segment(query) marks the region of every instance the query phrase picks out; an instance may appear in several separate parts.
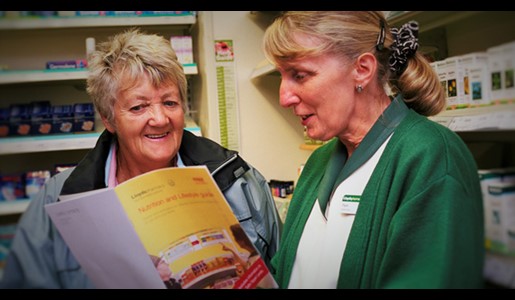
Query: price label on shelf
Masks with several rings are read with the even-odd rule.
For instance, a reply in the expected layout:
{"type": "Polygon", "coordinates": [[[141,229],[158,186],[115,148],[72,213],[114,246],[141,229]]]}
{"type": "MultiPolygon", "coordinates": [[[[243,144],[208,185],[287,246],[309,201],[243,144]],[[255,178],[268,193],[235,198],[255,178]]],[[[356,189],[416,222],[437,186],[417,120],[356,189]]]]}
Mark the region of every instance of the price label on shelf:
{"type": "Polygon", "coordinates": [[[215,51],[217,86],[218,108],[220,132],[220,141],[221,145],[229,149],[239,151],[240,146],[238,102],[237,93],[237,84],[235,74],[233,40],[215,40],[215,51]]]}

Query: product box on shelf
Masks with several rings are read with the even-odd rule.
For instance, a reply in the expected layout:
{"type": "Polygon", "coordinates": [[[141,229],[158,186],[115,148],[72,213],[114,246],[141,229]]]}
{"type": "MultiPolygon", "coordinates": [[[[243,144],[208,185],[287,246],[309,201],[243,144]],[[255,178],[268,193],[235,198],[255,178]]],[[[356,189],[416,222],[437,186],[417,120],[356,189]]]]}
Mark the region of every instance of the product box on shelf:
{"type": "Polygon", "coordinates": [[[511,182],[500,182],[502,183],[490,184],[488,187],[488,196],[487,200],[489,204],[492,215],[492,220],[490,225],[486,233],[491,243],[490,248],[492,251],[510,255],[515,255],[515,183],[511,182]]]}
{"type": "Polygon", "coordinates": [[[194,16],[196,15],[196,11],[141,11],[141,15],[144,16],[191,16],[189,15],[194,16]]]}
{"type": "Polygon", "coordinates": [[[141,15],[141,12],[139,11],[105,11],[105,15],[107,16],[114,17],[133,17],[141,15]]]}
{"type": "Polygon", "coordinates": [[[491,99],[491,103],[497,104],[498,103],[502,103],[504,100],[506,95],[504,85],[505,79],[505,72],[504,50],[501,44],[487,49],[488,59],[488,65],[490,76],[491,82],[490,93],[491,99]]]}
{"type": "Polygon", "coordinates": [[[447,100],[446,109],[453,109],[460,108],[462,103],[461,104],[460,99],[458,96],[459,92],[458,79],[457,73],[458,69],[458,63],[456,57],[450,57],[444,60],[436,62],[437,66],[437,73],[441,83],[445,90],[446,102],[447,100]]]}
{"type": "Polygon", "coordinates": [[[32,135],[45,135],[51,133],[52,123],[51,102],[46,100],[44,101],[35,101],[30,104],[31,110],[30,117],[31,115],[31,131],[30,131],[32,135]]]}
{"type": "Polygon", "coordinates": [[[468,103],[470,107],[475,107],[489,105],[490,103],[490,95],[489,93],[491,84],[488,69],[488,56],[486,52],[476,52],[463,55],[458,58],[462,74],[464,77],[465,99],[465,103],[468,103]]]}
{"type": "Polygon", "coordinates": [[[74,119],[74,132],[91,132],[95,130],[95,111],[94,107],[92,103],[77,103],[73,105],[74,119]]]}
{"type": "Polygon", "coordinates": [[[197,13],[194,11],[57,11],[57,15],[60,17],[132,17],[149,16],[153,17],[158,16],[187,16],[194,15],[197,13]]]}
{"type": "Polygon", "coordinates": [[[49,170],[39,170],[37,171],[30,171],[25,173],[25,193],[26,197],[31,198],[35,196],[40,190],[41,188],[45,183],[51,176],[51,174],[49,170]]]}
{"type": "Polygon", "coordinates": [[[270,180],[269,185],[270,188],[273,195],[279,197],[284,198],[293,193],[294,187],[294,182],[292,181],[271,180],[270,180]]]}
{"type": "Polygon", "coordinates": [[[15,234],[17,224],[16,226],[15,222],[10,224],[4,224],[0,225],[0,269],[4,268],[6,258],[11,247],[12,242],[15,234]]]}
{"type": "Polygon", "coordinates": [[[19,199],[23,199],[26,197],[25,192],[25,185],[23,176],[19,174],[14,174],[12,175],[4,175],[0,176],[0,202],[5,201],[13,201],[19,199]]]}
{"type": "Polygon", "coordinates": [[[59,16],[68,17],[75,17],[73,16],[82,17],[96,17],[100,16],[102,17],[106,15],[106,12],[104,11],[59,11],[59,16]]]}
{"type": "Polygon", "coordinates": [[[9,135],[9,123],[10,109],[8,108],[0,108],[0,137],[5,137],[9,135]]]}
{"type": "Polygon", "coordinates": [[[500,229],[499,206],[499,201],[494,198],[489,190],[490,186],[495,186],[501,184],[515,184],[515,168],[495,168],[491,169],[480,169],[478,172],[481,188],[483,201],[484,211],[485,237],[485,247],[489,250],[498,250],[502,248],[499,244],[500,229]]]}
{"type": "Polygon", "coordinates": [[[149,16],[178,16],[193,15],[193,11],[105,11],[105,16],[112,17],[128,17],[149,16]]]}
{"type": "Polygon", "coordinates": [[[31,121],[30,117],[31,107],[29,104],[12,104],[10,106],[9,127],[10,125],[9,134],[11,136],[26,136],[30,134],[31,130],[31,121]]]}
{"type": "Polygon", "coordinates": [[[79,60],[74,60],[54,61],[50,61],[46,63],[46,69],[50,70],[61,69],[76,69],[87,68],[87,60],[83,59],[77,59],[79,60]]]}
{"type": "Polygon", "coordinates": [[[170,38],[172,47],[175,51],[177,56],[178,61],[182,64],[192,64],[194,61],[193,57],[192,38],[191,36],[173,36],[170,38]]]}
{"type": "Polygon", "coordinates": [[[74,118],[73,109],[72,105],[56,105],[52,107],[52,133],[69,133],[73,131],[74,118]]]}
{"type": "Polygon", "coordinates": [[[508,103],[512,103],[515,99],[515,41],[511,41],[513,42],[506,43],[502,45],[504,64],[504,98],[508,103]]]}

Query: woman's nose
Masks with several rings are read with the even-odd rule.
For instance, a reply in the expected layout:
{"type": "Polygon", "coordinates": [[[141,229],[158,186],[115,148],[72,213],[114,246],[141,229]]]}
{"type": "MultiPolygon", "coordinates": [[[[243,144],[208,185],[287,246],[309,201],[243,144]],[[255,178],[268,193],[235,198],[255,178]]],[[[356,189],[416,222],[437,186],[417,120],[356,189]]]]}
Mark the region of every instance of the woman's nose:
{"type": "Polygon", "coordinates": [[[293,91],[289,86],[287,82],[283,80],[281,82],[279,94],[279,98],[280,104],[281,106],[286,108],[296,104],[299,102],[299,99],[293,91]]]}
{"type": "Polygon", "coordinates": [[[150,117],[149,124],[153,126],[160,126],[167,123],[168,119],[165,109],[160,105],[152,105],[150,111],[151,116],[150,117]]]}

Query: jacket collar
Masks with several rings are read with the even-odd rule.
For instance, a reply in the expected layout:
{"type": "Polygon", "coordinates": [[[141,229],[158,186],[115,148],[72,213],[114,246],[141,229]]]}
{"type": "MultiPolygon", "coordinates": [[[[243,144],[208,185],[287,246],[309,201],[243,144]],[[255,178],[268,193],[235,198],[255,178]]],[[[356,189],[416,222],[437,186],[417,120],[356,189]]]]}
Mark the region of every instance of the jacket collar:
{"type": "Polygon", "coordinates": [[[250,169],[249,165],[240,157],[236,151],[230,150],[223,147],[211,140],[206,138],[197,136],[185,129],[183,136],[179,152],[183,161],[186,166],[195,165],[206,165],[208,169],[222,191],[230,187],[236,179],[242,176],[246,171],[250,169]]]}
{"type": "Polygon", "coordinates": [[[111,143],[115,136],[105,129],[100,136],[94,148],[86,154],[86,155],[79,163],[64,183],[61,193],[65,195],[98,189],[106,187],[105,182],[105,163],[108,156],[111,143]]]}
{"type": "MultiPolygon", "coordinates": [[[[211,140],[203,137],[199,137],[188,131],[184,130],[179,152],[183,161],[186,166],[202,165],[206,165],[212,175],[220,188],[223,191],[230,187],[236,179],[243,175],[246,171],[250,169],[249,165],[240,157],[236,151],[230,150],[223,147],[211,140]]],[[[106,187],[105,180],[105,165],[109,152],[110,146],[115,136],[105,129],[100,136],[94,148],[88,152],[75,168],[65,182],[61,194],[65,195],[98,189],[106,187]]]]}

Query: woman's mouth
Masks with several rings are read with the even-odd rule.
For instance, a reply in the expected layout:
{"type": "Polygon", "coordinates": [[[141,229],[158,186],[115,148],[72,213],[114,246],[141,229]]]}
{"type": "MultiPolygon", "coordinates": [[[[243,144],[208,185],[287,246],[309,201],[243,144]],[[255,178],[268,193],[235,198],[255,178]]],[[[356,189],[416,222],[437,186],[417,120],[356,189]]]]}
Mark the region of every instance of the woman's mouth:
{"type": "Polygon", "coordinates": [[[313,114],[308,114],[310,115],[299,115],[299,116],[301,119],[301,123],[305,126],[307,124],[308,120],[312,115],[313,117],[313,114]]]}
{"type": "Polygon", "coordinates": [[[144,135],[148,138],[153,139],[159,139],[164,137],[168,135],[170,133],[166,132],[165,133],[159,134],[150,134],[144,135]]]}

